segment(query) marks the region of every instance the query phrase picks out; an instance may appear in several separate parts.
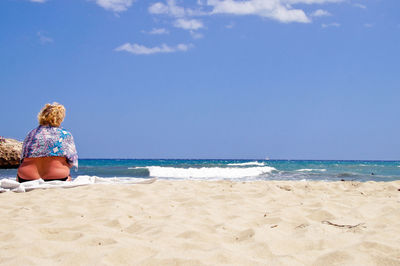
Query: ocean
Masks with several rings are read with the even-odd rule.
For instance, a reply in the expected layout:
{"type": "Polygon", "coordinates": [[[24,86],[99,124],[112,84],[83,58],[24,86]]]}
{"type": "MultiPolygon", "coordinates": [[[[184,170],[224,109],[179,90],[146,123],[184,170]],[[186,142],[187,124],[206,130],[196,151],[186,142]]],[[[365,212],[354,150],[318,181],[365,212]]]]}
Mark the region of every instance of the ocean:
{"type": "MultiPolygon", "coordinates": [[[[181,159],[177,160],[171,159],[79,159],[79,169],[76,171],[72,170],[71,173],[72,178],[82,175],[86,175],[102,177],[147,178],[154,177],[167,180],[224,180],[245,181],[268,180],[306,180],[335,181],[348,180],[365,182],[366,181],[389,181],[400,180],[400,161],[367,161],[301,160],[220,160],[206,159],[202,160],[190,159],[181,159]]],[[[5,178],[15,178],[17,171],[16,169],[0,169],[0,179],[5,178]]]]}

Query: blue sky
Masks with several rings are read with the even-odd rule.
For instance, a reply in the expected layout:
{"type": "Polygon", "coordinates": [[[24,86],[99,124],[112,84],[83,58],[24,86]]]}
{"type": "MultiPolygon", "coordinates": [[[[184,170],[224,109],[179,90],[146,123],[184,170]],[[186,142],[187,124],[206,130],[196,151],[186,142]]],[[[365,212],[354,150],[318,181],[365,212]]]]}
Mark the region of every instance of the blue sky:
{"type": "Polygon", "coordinates": [[[0,77],[1,105],[0,135],[21,139],[37,124],[36,115],[44,103],[56,101],[66,105],[67,116],[63,126],[72,132],[81,158],[244,158],[322,159],[400,159],[400,125],[399,121],[400,77],[400,2],[396,0],[252,0],[145,1],[141,0],[1,0],[0,5],[0,77]]]}

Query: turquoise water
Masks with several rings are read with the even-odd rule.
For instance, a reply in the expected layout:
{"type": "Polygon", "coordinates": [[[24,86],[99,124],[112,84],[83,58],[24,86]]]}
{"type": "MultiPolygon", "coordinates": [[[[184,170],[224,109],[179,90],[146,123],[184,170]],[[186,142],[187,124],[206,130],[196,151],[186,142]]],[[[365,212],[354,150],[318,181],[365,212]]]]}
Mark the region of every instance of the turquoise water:
{"type": "MultiPolygon", "coordinates": [[[[400,161],[339,161],[295,160],[175,160],[167,159],[163,160],[123,159],[79,159],[79,171],[72,171],[72,177],[74,178],[80,175],[87,175],[103,177],[128,177],[135,178],[157,177],[161,179],[176,180],[234,180],[241,181],[264,180],[311,180],[334,181],[346,180],[363,181],[387,181],[400,180],[400,161]]],[[[14,178],[16,174],[16,169],[0,169],[0,178],[14,178]]]]}

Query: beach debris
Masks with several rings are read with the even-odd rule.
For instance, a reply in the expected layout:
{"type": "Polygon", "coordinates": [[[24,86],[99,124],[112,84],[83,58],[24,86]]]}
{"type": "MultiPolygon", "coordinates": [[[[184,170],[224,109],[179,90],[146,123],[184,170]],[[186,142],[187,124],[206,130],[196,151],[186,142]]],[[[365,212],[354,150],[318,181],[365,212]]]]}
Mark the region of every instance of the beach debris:
{"type": "Polygon", "coordinates": [[[270,226],[270,228],[275,228],[279,226],[277,224],[275,225],[270,226]]]}
{"type": "Polygon", "coordinates": [[[345,228],[351,229],[354,228],[364,225],[364,223],[361,223],[354,225],[338,224],[330,222],[330,221],[325,220],[320,223],[331,225],[336,227],[345,228]]]}
{"type": "Polygon", "coordinates": [[[296,227],[294,228],[296,229],[300,229],[305,228],[309,226],[309,224],[301,224],[296,227]]]}
{"type": "Polygon", "coordinates": [[[283,186],[279,185],[278,184],[278,188],[283,189],[281,190],[291,191],[292,189],[290,186],[286,185],[281,185],[283,186]]]}

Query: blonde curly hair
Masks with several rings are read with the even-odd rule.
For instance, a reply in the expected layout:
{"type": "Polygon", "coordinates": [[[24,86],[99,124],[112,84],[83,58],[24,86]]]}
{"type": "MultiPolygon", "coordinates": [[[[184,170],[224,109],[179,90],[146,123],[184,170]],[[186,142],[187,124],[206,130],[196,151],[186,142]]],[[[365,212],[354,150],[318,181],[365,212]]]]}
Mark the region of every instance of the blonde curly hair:
{"type": "Polygon", "coordinates": [[[65,107],[57,102],[53,102],[52,104],[47,103],[41,110],[38,115],[38,120],[40,125],[44,126],[48,126],[59,127],[63,121],[65,117],[65,107]]]}

